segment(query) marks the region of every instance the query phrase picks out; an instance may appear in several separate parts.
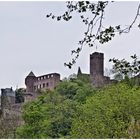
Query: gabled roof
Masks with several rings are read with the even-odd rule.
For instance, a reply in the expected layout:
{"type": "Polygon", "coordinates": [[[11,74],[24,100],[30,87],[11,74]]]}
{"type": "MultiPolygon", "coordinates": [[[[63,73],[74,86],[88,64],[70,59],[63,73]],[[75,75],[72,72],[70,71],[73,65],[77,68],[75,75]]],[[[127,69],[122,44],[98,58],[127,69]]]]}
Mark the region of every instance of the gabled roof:
{"type": "Polygon", "coordinates": [[[28,76],[35,76],[33,72],[31,71],[28,76]]]}

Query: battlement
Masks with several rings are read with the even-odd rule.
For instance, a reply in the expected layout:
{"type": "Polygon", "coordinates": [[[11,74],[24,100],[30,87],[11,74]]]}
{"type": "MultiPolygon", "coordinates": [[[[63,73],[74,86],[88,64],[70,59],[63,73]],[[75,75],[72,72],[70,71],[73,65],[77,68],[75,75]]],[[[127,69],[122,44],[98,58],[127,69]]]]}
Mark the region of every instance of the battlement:
{"type": "Polygon", "coordinates": [[[2,96],[10,96],[15,97],[15,92],[11,89],[13,88],[4,88],[6,89],[1,89],[1,92],[2,96]]]}
{"type": "Polygon", "coordinates": [[[98,58],[104,59],[104,54],[103,53],[95,52],[90,55],[90,59],[94,59],[97,58],[100,59],[98,58]]]}
{"type": "Polygon", "coordinates": [[[58,77],[60,77],[60,74],[56,73],[51,73],[49,74],[48,74],[40,76],[37,77],[37,81],[43,80],[50,79],[58,77]]]}

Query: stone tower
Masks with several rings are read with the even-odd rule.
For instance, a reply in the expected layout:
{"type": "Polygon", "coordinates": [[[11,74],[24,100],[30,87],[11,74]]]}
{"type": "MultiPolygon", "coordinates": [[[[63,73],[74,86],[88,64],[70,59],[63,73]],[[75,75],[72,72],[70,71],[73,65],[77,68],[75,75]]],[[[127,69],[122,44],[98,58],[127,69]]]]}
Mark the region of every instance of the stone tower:
{"type": "Polygon", "coordinates": [[[90,55],[90,74],[94,76],[95,75],[99,75],[104,76],[104,55],[105,54],[96,52],[90,55]]]}
{"type": "Polygon", "coordinates": [[[1,109],[3,110],[5,108],[10,108],[11,106],[11,105],[15,104],[15,93],[12,88],[7,88],[5,89],[1,89],[1,109]]]}
{"type": "Polygon", "coordinates": [[[92,82],[92,84],[96,87],[97,87],[101,86],[104,82],[104,54],[102,53],[94,52],[94,53],[90,55],[90,78],[92,82]]]}
{"type": "Polygon", "coordinates": [[[32,71],[31,71],[27,77],[25,78],[26,92],[34,92],[34,82],[36,81],[36,77],[32,71]]]}

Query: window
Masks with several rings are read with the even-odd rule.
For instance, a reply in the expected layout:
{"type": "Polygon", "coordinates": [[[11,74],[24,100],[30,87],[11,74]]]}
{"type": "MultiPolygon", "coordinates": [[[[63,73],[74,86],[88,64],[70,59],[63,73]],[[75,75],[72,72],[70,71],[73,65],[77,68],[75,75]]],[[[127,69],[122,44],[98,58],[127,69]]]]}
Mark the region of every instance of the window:
{"type": "Polygon", "coordinates": [[[40,90],[41,88],[41,83],[40,85],[40,90]]]}
{"type": "Polygon", "coordinates": [[[49,83],[46,83],[46,87],[50,86],[49,85],[49,83]]]}
{"type": "Polygon", "coordinates": [[[45,83],[43,83],[43,88],[45,88],[45,83]]]}
{"type": "Polygon", "coordinates": [[[44,76],[44,79],[46,79],[46,76],[44,76]]]}
{"type": "Polygon", "coordinates": [[[53,75],[50,76],[53,77],[53,75]]]}
{"type": "Polygon", "coordinates": [[[40,78],[37,79],[40,80],[40,78]]]}
{"type": "Polygon", "coordinates": [[[49,74],[48,77],[49,79],[49,74]]]}

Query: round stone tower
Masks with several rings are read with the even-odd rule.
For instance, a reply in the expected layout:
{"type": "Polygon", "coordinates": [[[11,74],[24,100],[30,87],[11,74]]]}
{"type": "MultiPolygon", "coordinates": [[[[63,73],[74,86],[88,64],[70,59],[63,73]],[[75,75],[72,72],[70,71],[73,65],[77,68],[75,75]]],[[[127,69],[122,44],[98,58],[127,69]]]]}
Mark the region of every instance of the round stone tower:
{"type": "Polygon", "coordinates": [[[27,77],[25,78],[26,92],[34,92],[34,82],[36,81],[36,77],[32,71],[31,71],[27,77]]]}

